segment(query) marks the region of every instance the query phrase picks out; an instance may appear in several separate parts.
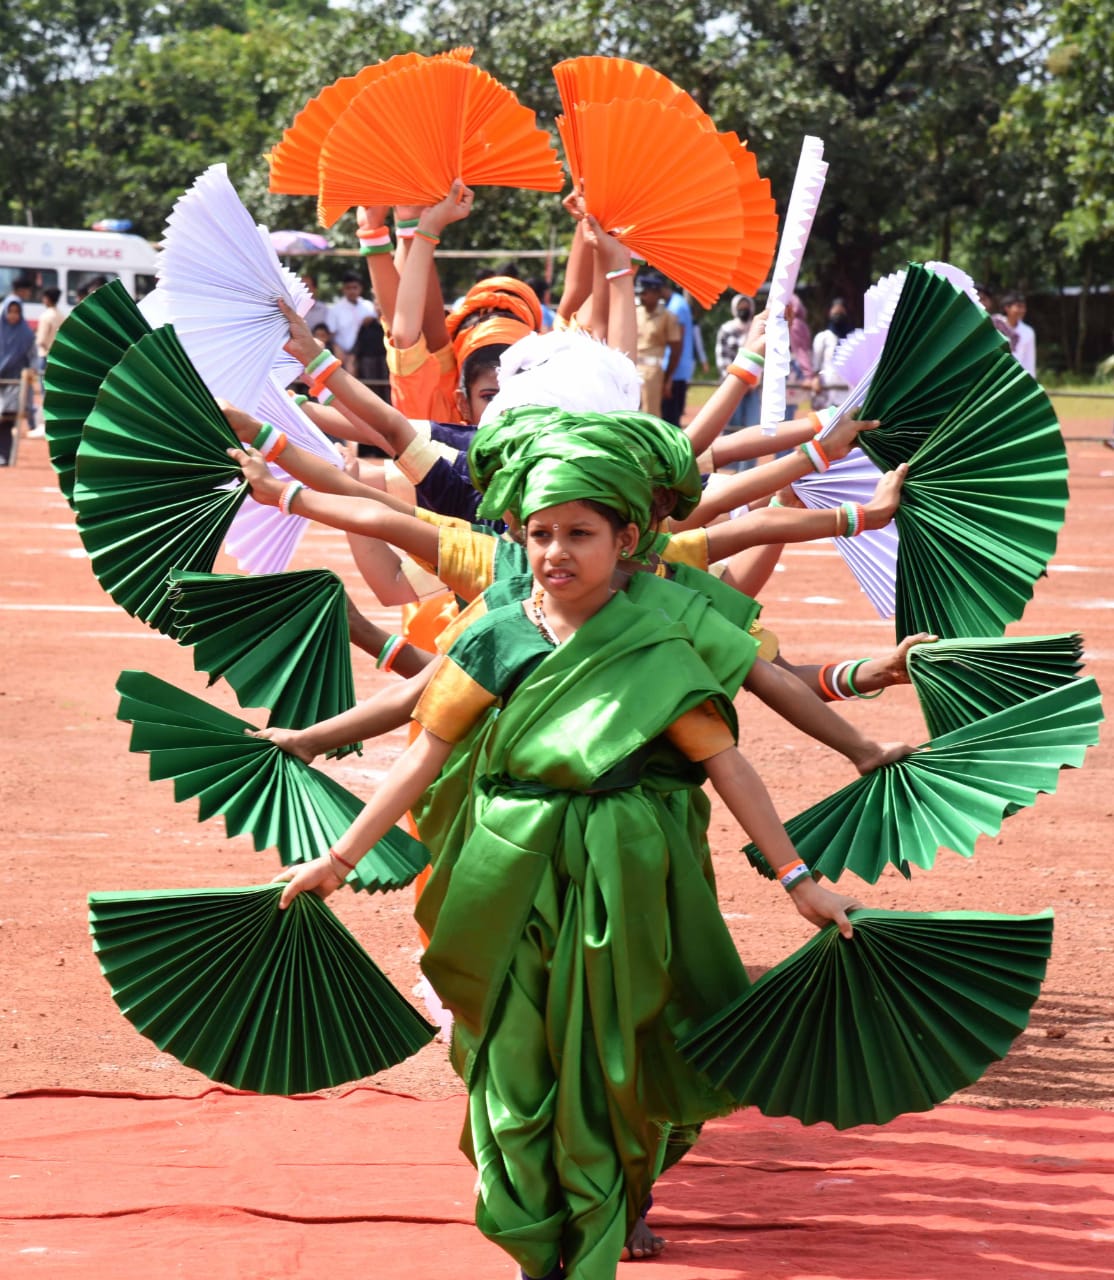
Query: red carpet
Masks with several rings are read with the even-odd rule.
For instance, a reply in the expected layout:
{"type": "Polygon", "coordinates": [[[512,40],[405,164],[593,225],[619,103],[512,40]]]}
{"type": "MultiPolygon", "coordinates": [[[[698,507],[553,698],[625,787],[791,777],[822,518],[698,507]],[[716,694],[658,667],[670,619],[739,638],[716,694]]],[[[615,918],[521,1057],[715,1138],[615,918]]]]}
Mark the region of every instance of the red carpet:
{"type": "MultiPolygon", "coordinates": [[[[463,1099],[426,1103],[361,1087],[339,1098],[275,1099],[211,1089],[197,1098],[151,1098],[47,1092],[11,1097],[1,1103],[0,1275],[160,1280],[165,1275],[234,1280],[295,1277],[299,1280],[483,1280],[515,1274],[509,1262],[471,1226],[473,1172],[455,1147],[463,1099]]],[[[651,1223],[671,1241],[661,1260],[621,1265],[625,1280],[716,1280],[776,1277],[792,1280],[1027,1280],[1042,1276],[1094,1280],[1114,1278],[1114,1113],[1059,1109],[992,1111],[944,1106],[927,1115],[843,1133],[746,1112],[709,1126],[697,1151],[662,1181],[651,1223]]]]}

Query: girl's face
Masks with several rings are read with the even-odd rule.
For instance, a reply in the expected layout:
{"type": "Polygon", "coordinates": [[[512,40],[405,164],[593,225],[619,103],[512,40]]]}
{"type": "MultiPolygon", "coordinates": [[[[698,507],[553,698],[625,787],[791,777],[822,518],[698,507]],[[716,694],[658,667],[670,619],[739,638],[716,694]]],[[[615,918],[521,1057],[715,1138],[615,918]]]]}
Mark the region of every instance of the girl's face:
{"type": "Polygon", "coordinates": [[[554,599],[569,604],[602,604],[610,596],[612,575],[623,551],[632,552],[638,540],[638,528],[633,523],[616,532],[611,521],[582,502],[573,500],[530,515],[525,528],[526,550],[535,581],[554,599]]]}
{"type": "Polygon", "coordinates": [[[458,392],[459,408],[466,422],[472,425],[478,425],[484,411],[499,390],[498,373],[496,366],[488,366],[481,369],[473,379],[466,393],[462,391],[458,392]]]}
{"type": "Polygon", "coordinates": [[[22,317],[22,313],[21,308],[18,303],[11,302],[6,309],[4,318],[7,324],[12,325],[18,325],[22,317]]]}

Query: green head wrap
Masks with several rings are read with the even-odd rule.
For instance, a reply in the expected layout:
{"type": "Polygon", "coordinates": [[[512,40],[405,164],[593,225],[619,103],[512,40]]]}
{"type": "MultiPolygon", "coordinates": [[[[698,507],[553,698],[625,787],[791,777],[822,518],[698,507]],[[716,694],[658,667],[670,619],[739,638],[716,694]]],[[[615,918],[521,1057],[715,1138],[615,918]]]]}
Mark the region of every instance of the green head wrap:
{"type": "Polygon", "coordinates": [[[653,487],[667,489],[677,496],[672,514],[683,519],[697,507],[702,493],[700,477],[690,441],[681,430],[651,415],[627,412],[573,415],[554,408],[527,407],[511,409],[477,432],[468,453],[474,485],[483,493],[487,490],[494,475],[539,433],[558,431],[568,438],[574,438],[602,455],[611,454],[629,467],[633,456],[653,487]]]}
{"type": "Polygon", "coordinates": [[[616,439],[608,439],[606,446],[582,433],[577,427],[607,415],[569,415],[557,409],[512,409],[489,426],[478,429],[468,453],[474,481],[484,494],[478,513],[481,518],[496,518],[508,510],[523,523],[534,513],[565,502],[591,500],[607,505],[646,534],[650,523],[651,485],[641,457],[616,439]]]}

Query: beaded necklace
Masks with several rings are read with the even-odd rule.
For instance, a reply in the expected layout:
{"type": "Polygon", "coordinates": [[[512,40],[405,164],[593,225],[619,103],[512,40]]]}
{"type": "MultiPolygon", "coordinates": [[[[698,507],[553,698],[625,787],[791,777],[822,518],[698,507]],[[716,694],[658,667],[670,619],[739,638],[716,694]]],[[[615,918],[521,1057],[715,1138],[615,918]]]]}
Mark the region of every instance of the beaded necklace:
{"type": "Polygon", "coordinates": [[[538,586],[531,599],[531,610],[535,626],[543,639],[553,647],[557,647],[560,643],[559,637],[555,634],[546,617],[543,606],[544,589],[538,586]]]}

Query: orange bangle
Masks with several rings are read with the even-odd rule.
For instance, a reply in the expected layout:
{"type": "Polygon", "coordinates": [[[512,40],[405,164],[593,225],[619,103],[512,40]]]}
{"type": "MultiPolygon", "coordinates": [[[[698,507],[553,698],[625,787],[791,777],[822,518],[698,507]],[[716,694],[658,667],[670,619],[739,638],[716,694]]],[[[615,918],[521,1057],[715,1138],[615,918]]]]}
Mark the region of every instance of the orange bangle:
{"type": "Polygon", "coordinates": [[[338,358],[335,363],[330,365],[322,372],[316,375],[314,382],[310,385],[309,392],[310,396],[314,398],[318,397],[325,388],[326,384],[331,377],[341,366],[341,362],[338,358]]]}
{"type": "Polygon", "coordinates": [[[821,690],[825,695],[828,701],[833,701],[841,700],[837,694],[831,688],[826,679],[827,674],[838,664],[834,663],[829,663],[824,665],[819,669],[817,678],[821,690]]]}

